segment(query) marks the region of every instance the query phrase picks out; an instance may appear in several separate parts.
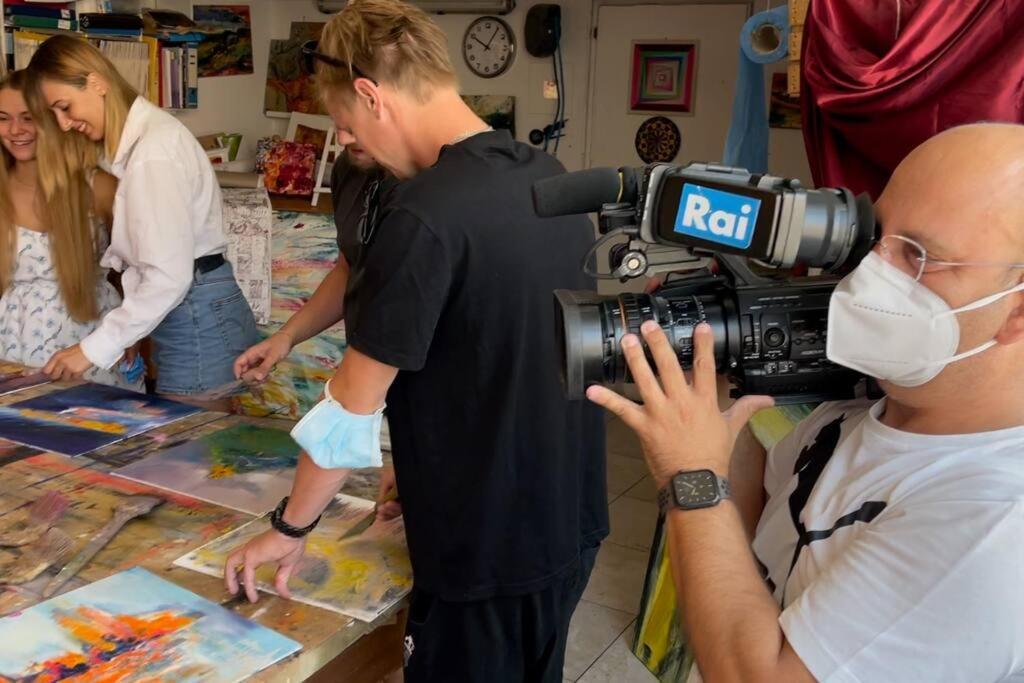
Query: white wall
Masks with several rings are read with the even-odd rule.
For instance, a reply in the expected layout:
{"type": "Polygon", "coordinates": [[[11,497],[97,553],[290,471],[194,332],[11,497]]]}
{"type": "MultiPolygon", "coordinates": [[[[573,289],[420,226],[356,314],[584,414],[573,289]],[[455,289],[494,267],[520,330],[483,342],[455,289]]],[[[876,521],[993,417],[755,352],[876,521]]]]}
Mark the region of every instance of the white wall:
{"type": "MultiPolygon", "coordinates": [[[[328,17],[317,10],[314,0],[250,0],[253,28],[254,74],[250,76],[232,76],[200,79],[199,110],[179,113],[180,119],[196,134],[226,131],[243,132],[243,154],[253,149],[257,138],[274,133],[283,134],[287,126],[287,120],[266,117],[263,111],[264,88],[270,38],[288,38],[291,21],[326,21],[328,17]]],[[[472,75],[464,65],[460,49],[463,34],[474,15],[433,15],[449,36],[453,59],[463,94],[499,94],[516,96],[516,130],[518,139],[525,140],[529,130],[547,125],[553,118],[554,102],[542,98],[543,81],[552,78],[551,60],[534,58],[527,53],[522,42],[522,30],[527,11],[533,3],[523,3],[504,18],[517,34],[517,54],[513,64],[505,74],[495,79],[484,79],[472,75]]],[[[570,169],[582,168],[589,41],[591,0],[562,0],[563,32],[563,58],[567,84],[566,115],[570,120],[568,135],[560,143],[559,156],[570,169]]],[[[156,6],[189,11],[189,0],[157,0],[156,6]]]]}
{"type": "MultiPolygon", "coordinates": [[[[196,134],[235,131],[244,134],[242,156],[251,155],[257,138],[272,134],[284,134],[288,120],[266,117],[263,104],[269,41],[273,38],[287,38],[292,21],[325,21],[329,17],[317,11],[315,0],[249,0],[253,25],[254,75],[200,79],[199,109],[180,113],[181,120],[196,134]]],[[[521,39],[527,10],[535,3],[521,1],[518,7],[504,18],[517,34],[517,57],[507,73],[494,79],[482,79],[471,74],[463,63],[460,47],[463,33],[475,15],[433,15],[448,35],[462,93],[515,95],[517,138],[526,141],[529,130],[550,124],[555,103],[542,97],[543,82],[552,78],[551,59],[530,57],[521,39]]],[[[569,119],[567,134],[560,142],[559,157],[569,170],[583,168],[590,78],[594,0],[557,0],[562,8],[563,37],[562,43],[566,85],[565,117],[569,119]]],[[[770,161],[772,171],[809,179],[800,131],[771,130],[770,161]]],[[[684,131],[684,148],[679,160],[689,159],[687,140],[708,139],[709,149],[720,149],[725,140],[720,130],[728,125],[729,107],[719,112],[717,103],[713,128],[684,131]]],[[[735,69],[717,70],[714,80],[698,79],[698,88],[713,86],[722,92],[714,95],[714,101],[731,102],[735,69]]],[[[615,145],[624,144],[631,150],[636,124],[632,122],[614,135],[615,145]]],[[[153,0],[155,6],[190,12],[191,0],[153,0]]],[[[597,82],[596,89],[607,89],[610,84],[597,82]]],[[[708,4],[700,2],[671,4],[708,4]]]]}

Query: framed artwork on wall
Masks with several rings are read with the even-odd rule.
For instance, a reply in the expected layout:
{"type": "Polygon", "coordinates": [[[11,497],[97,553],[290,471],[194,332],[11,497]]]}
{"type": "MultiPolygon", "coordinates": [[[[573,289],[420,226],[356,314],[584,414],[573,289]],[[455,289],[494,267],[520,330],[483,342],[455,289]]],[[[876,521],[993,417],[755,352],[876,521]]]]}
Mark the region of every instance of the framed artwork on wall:
{"type": "Polygon", "coordinates": [[[635,42],[633,46],[629,101],[629,111],[634,112],[658,111],[680,114],[692,114],[694,110],[697,49],[697,42],[677,42],[667,43],[635,42]]]}

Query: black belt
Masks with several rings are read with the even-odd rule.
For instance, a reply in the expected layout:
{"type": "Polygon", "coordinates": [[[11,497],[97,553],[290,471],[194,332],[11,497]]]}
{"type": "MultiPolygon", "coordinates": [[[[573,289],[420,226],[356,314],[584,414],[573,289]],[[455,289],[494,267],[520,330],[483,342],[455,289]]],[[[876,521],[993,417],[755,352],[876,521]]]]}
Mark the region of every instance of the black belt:
{"type": "Polygon", "coordinates": [[[215,254],[213,255],[208,255],[197,258],[194,262],[194,267],[196,272],[203,274],[210,272],[220,267],[226,262],[223,254],[215,254]]]}

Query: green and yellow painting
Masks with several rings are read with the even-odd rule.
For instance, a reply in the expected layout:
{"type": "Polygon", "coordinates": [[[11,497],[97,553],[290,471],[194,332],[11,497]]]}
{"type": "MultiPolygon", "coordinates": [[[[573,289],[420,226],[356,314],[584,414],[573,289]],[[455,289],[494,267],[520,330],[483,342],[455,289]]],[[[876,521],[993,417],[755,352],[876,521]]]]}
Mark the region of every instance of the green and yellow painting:
{"type": "Polygon", "coordinates": [[[115,471],[116,475],[251,514],[260,515],[275,507],[282,497],[289,493],[300,449],[286,431],[230,421],[224,421],[232,426],[160,452],[115,471]]]}

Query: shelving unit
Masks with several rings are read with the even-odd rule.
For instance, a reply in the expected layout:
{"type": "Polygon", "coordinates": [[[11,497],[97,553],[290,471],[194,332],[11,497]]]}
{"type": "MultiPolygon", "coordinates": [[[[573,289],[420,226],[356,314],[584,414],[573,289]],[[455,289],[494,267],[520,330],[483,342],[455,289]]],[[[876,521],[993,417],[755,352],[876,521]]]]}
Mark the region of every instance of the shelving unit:
{"type": "MultiPolygon", "coordinates": [[[[149,70],[144,82],[128,77],[136,86],[143,85],[140,89],[150,100],[162,105],[170,99],[163,95],[165,86],[177,95],[174,106],[164,106],[170,111],[190,110],[198,107],[198,41],[161,41],[159,49],[148,55],[149,70]],[[169,79],[164,78],[167,68],[175,69],[169,79]],[[171,56],[165,56],[165,50],[171,50],[171,56]]],[[[12,54],[11,61],[15,67],[13,54],[15,50],[14,34],[19,31],[47,35],[66,33],[85,37],[97,45],[106,42],[118,42],[143,43],[142,39],[132,36],[117,36],[90,34],[83,30],[67,31],[56,29],[21,29],[10,26],[6,12],[7,0],[0,0],[0,15],[4,19],[3,36],[4,63],[2,69],[5,73],[7,66],[7,56],[12,54]]],[[[83,6],[78,2],[69,2],[68,6],[77,12],[83,6]]],[[[139,56],[122,56],[123,59],[131,60],[139,56]]],[[[88,4],[85,9],[92,9],[88,4]]]]}

